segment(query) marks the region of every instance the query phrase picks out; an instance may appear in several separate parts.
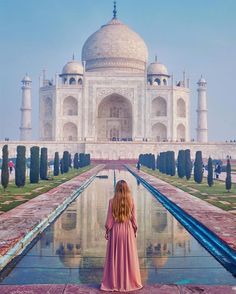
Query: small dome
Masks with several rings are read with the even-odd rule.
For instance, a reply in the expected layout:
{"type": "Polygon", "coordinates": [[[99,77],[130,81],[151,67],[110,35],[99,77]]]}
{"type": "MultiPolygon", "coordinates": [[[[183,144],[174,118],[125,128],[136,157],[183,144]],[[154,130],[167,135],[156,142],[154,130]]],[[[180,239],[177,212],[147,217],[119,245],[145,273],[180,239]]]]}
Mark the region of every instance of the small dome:
{"type": "Polygon", "coordinates": [[[27,75],[29,74],[27,74],[23,77],[22,82],[32,82],[31,78],[27,75]]]}
{"type": "Polygon", "coordinates": [[[152,63],[148,66],[147,73],[149,75],[168,75],[168,72],[166,66],[158,62],[154,62],[152,63]]]}
{"type": "Polygon", "coordinates": [[[82,52],[82,60],[86,62],[86,71],[109,70],[116,70],[124,72],[144,72],[148,56],[148,49],[143,39],[135,32],[116,18],[115,17],[88,38],[83,47],[82,52]]]}
{"type": "Polygon", "coordinates": [[[201,77],[198,82],[199,83],[206,83],[206,81],[201,75],[201,77]]]}
{"type": "Polygon", "coordinates": [[[83,75],[83,67],[78,61],[74,60],[73,60],[71,61],[70,61],[64,66],[62,71],[62,75],[74,74],[79,75],[83,75]]]}

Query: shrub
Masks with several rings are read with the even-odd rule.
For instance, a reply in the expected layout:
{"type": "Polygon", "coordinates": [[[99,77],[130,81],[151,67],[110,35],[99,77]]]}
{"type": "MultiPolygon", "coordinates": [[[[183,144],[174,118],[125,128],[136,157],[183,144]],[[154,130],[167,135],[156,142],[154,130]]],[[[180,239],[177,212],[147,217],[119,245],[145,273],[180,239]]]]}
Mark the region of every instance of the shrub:
{"type": "Polygon", "coordinates": [[[1,178],[1,183],[3,187],[4,190],[4,192],[7,187],[9,182],[9,176],[8,159],[8,145],[4,145],[2,149],[2,161],[1,178]]]}
{"type": "Polygon", "coordinates": [[[39,147],[35,146],[34,146],[30,148],[30,183],[38,183],[39,181],[39,147]]]}
{"type": "Polygon", "coordinates": [[[26,168],[26,160],[25,153],[26,155],[26,150],[25,146],[17,146],[17,155],[15,169],[15,183],[17,187],[23,187],[25,184],[26,176],[25,178],[26,168]]]}

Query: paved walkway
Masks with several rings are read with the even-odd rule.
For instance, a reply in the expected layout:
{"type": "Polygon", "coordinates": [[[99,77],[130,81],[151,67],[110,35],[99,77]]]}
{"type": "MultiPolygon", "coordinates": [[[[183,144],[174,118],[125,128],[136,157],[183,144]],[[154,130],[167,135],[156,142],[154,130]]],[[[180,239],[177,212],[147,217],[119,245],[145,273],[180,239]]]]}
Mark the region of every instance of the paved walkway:
{"type": "MultiPolygon", "coordinates": [[[[113,294],[118,292],[106,292],[101,291],[96,287],[91,287],[87,285],[82,286],[80,285],[33,285],[21,286],[15,285],[17,286],[0,286],[0,294],[45,294],[43,293],[51,294],[84,294],[113,293],[113,294]]],[[[169,285],[153,285],[151,286],[146,286],[142,289],[137,291],[127,292],[119,292],[120,293],[146,294],[193,294],[199,293],[206,294],[236,294],[236,286],[235,291],[233,286],[215,286],[189,285],[185,286],[169,285]]]]}
{"type": "Polygon", "coordinates": [[[60,213],[73,199],[72,195],[87,181],[104,167],[104,165],[99,165],[94,168],[60,185],[45,193],[40,195],[17,207],[1,215],[0,216],[0,268],[6,265],[6,259],[10,256],[14,257],[17,250],[18,254],[22,247],[25,247],[27,243],[36,237],[43,229],[43,224],[47,225],[48,221],[52,221],[58,213],[60,213]],[[29,236],[27,240],[25,238],[29,236]],[[35,228],[40,225],[37,229],[35,228]],[[11,251],[14,250],[14,253],[11,251]]]}
{"type": "Polygon", "coordinates": [[[215,233],[219,238],[225,242],[234,250],[236,250],[236,216],[232,214],[214,206],[179,189],[155,177],[145,173],[141,171],[137,173],[137,169],[131,166],[128,167],[131,169],[163,194],[169,199],[180,207],[186,212],[193,217],[203,224],[209,229],[215,233]]]}

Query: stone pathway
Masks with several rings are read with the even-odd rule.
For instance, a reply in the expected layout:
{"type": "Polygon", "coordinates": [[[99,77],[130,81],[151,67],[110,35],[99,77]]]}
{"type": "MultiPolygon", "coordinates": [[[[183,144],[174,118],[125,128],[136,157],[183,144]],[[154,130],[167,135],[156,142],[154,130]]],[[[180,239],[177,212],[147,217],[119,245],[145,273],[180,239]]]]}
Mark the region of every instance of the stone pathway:
{"type": "MultiPolygon", "coordinates": [[[[118,293],[116,292],[108,292],[100,291],[98,287],[91,287],[87,285],[28,285],[20,286],[16,285],[12,286],[11,285],[7,286],[1,286],[0,291],[1,294],[45,294],[43,293],[52,294],[87,294],[110,293],[118,293]]],[[[146,286],[142,289],[137,291],[127,292],[117,292],[120,293],[147,294],[194,294],[198,293],[207,294],[236,294],[236,288],[229,286],[221,286],[189,285],[185,286],[171,285],[158,285],[146,286]]]]}
{"type": "Polygon", "coordinates": [[[30,238],[33,239],[40,233],[43,227],[36,229],[37,226],[43,223],[47,224],[49,220],[52,221],[55,216],[56,210],[63,207],[70,202],[70,197],[76,191],[88,180],[102,169],[105,165],[99,165],[94,168],[60,185],[45,193],[40,195],[17,207],[5,213],[0,215],[0,268],[6,265],[6,259],[8,263],[10,258],[15,257],[16,251],[21,249],[26,246],[24,238],[34,231],[35,231],[30,238]],[[14,248],[14,254],[10,251],[14,248]]]}
{"type": "Polygon", "coordinates": [[[163,194],[169,199],[180,207],[186,212],[193,217],[203,224],[212,231],[222,240],[230,247],[234,250],[236,250],[236,216],[228,212],[214,206],[198,198],[193,196],[188,193],[183,191],[178,188],[171,185],[151,175],[145,173],[141,171],[137,173],[137,169],[131,166],[128,167],[137,174],[163,194]]]}

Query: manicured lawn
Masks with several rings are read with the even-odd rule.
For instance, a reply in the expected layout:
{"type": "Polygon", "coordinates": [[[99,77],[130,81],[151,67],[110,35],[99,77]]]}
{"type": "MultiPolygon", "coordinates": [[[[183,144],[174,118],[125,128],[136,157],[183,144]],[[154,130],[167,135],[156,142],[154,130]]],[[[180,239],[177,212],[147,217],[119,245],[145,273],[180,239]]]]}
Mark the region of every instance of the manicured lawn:
{"type": "Polygon", "coordinates": [[[236,210],[236,184],[232,184],[232,188],[230,192],[227,192],[225,188],[225,183],[222,181],[214,181],[214,185],[211,187],[208,186],[206,177],[204,178],[202,183],[198,184],[194,182],[193,178],[187,181],[185,178],[181,179],[176,176],[171,177],[161,173],[156,170],[154,171],[145,167],[141,167],[143,171],[152,175],[164,181],[169,183],[174,186],[179,188],[184,191],[190,194],[206,201],[210,203],[227,211],[230,210],[236,210]]]}
{"type": "Polygon", "coordinates": [[[46,192],[59,185],[88,170],[94,166],[88,166],[78,170],[76,169],[71,169],[68,173],[53,177],[49,180],[41,181],[37,184],[30,184],[28,178],[24,187],[20,188],[16,187],[14,181],[10,182],[8,187],[5,192],[1,185],[0,192],[0,210],[5,212],[41,194],[46,192]]]}

